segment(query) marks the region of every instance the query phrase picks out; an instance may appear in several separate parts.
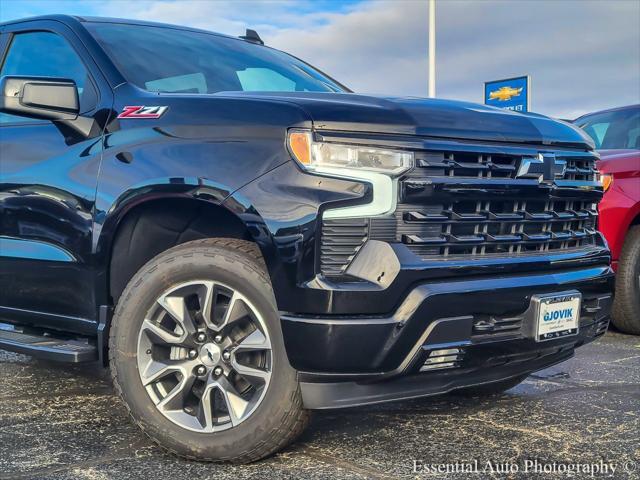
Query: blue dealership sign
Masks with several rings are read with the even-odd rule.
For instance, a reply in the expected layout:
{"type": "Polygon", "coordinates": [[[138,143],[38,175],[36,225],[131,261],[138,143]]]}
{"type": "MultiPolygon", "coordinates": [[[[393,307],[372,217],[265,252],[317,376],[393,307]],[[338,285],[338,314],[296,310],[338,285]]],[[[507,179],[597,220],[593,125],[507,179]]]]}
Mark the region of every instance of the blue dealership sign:
{"type": "Polygon", "coordinates": [[[530,105],[530,76],[519,77],[486,82],[484,83],[484,103],[491,106],[521,112],[528,112],[530,105]]]}

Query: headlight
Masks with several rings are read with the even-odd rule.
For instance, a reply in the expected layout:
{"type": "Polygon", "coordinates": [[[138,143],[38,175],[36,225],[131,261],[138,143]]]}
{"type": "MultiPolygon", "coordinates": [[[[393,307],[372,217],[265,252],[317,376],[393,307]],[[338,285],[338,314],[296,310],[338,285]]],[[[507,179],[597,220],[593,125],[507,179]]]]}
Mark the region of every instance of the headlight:
{"type": "Polygon", "coordinates": [[[333,208],[324,211],[323,218],[341,218],[368,217],[391,214],[396,210],[398,176],[414,165],[414,156],[412,152],[386,148],[319,142],[314,142],[311,131],[304,130],[291,130],[288,134],[287,143],[292,155],[305,170],[322,175],[360,180],[370,183],[373,190],[373,197],[370,203],[362,205],[333,208]]]}
{"type": "Polygon", "coordinates": [[[408,170],[413,164],[413,152],[381,148],[318,142],[313,141],[311,132],[291,130],[288,136],[288,145],[294,157],[303,168],[310,171],[348,176],[358,176],[359,171],[375,172],[391,176],[396,176],[408,170]]]}

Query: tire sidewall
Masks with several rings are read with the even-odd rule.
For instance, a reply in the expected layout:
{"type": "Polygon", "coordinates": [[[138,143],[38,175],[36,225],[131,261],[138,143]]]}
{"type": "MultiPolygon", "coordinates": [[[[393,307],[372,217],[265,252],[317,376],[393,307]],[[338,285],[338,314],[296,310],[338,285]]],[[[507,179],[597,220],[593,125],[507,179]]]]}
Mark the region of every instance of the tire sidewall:
{"type": "Polygon", "coordinates": [[[639,229],[634,238],[635,242],[631,247],[628,263],[624,268],[628,269],[627,275],[631,277],[626,288],[628,289],[627,294],[631,304],[630,305],[631,313],[635,316],[636,326],[640,331],[640,231],[639,229]]]}
{"type": "Polygon", "coordinates": [[[640,226],[633,226],[628,232],[620,255],[616,280],[613,314],[612,323],[620,330],[626,333],[640,335],[640,226]]]}

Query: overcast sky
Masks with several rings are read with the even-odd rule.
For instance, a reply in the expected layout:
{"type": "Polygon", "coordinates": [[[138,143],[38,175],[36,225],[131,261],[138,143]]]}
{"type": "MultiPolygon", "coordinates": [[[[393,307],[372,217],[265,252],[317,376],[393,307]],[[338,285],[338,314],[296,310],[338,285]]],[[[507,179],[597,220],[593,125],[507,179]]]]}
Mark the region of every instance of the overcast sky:
{"type": "MultiPolygon", "coordinates": [[[[437,0],[437,97],[482,102],[484,81],[528,74],[532,76],[532,111],[568,119],[598,109],[640,102],[640,0],[437,0]]],[[[0,0],[0,21],[41,14],[60,13],[137,18],[193,26],[234,35],[242,34],[247,26],[258,31],[267,44],[287,51],[312,63],[357,92],[427,96],[427,0],[295,1],[160,0],[94,0],[90,1],[44,0],[0,0]]]]}

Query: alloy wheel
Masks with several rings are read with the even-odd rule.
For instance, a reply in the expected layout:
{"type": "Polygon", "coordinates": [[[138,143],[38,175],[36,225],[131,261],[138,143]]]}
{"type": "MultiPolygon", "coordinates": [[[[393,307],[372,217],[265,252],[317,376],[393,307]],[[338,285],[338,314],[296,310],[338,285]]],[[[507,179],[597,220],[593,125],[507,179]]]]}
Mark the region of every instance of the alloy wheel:
{"type": "Polygon", "coordinates": [[[273,371],[273,357],[269,335],[261,314],[246,296],[226,285],[212,281],[205,280],[183,283],[172,287],[163,293],[149,310],[140,329],[137,346],[137,362],[140,379],[151,399],[160,413],[174,423],[189,430],[206,433],[229,429],[246,420],[256,409],[264,397],[273,371]]]}

